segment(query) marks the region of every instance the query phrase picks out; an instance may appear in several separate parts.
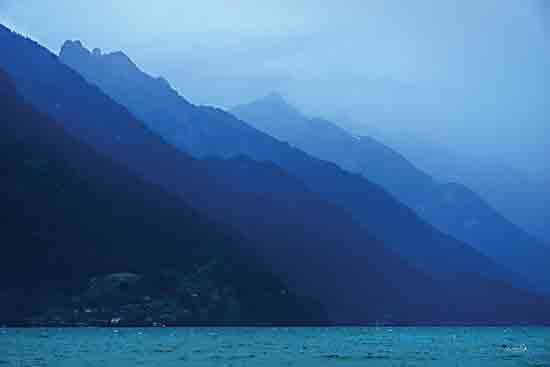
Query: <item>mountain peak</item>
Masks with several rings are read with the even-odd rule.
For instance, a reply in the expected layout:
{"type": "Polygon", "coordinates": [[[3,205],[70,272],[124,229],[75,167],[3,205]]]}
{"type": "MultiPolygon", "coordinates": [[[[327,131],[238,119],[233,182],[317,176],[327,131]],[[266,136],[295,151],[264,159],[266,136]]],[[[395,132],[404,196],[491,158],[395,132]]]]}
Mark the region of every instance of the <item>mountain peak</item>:
{"type": "Polygon", "coordinates": [[[86,55],[86,56],[90,54],[90,52],[85,48],[80,40],[67,40],[62,46],[61,48],[60,55],[79,55],[83,56],[86,55]]]}
{"type": "Polygon", "coordinates": [[[287,101],[285,99],[280,93],[276,92],[271,92],[261,99],[262,102],[267,102],[271,104],[288,105],[287,101]]]}
{"type": "Polygon", "coordinates": [[[248,103],[238,105],[232,108],[232,112],[244,120],[258,120],[253,118],[247,119],[246,115],[250,118],[249,114],[255,115],[256,113],[267,114],[273,116],[277,116],[278,123],[293,123],[304,117],[300,111],[286,100],[280,93],[272,92],[265,96],[248,103]]]}
{"type": "Polygon", "coordinates": [[[74,41],[68,40],[63,45],[60,52],[60,58],[63,60],[72,60],[78,63],[91,61],[95,58],[99,59],[106,63],[111,67],[119,68],[117,70],[134,71],[139,69],[130,58],[126,54],[121,51],[117,51],[110,53],[105,53],[99,48],[95,48],[91,51],[84,47],[81,41],[77,40],[74,41]]]}
{"type": "Polygon", "coordinates": [[[301,112],[294,106],[285,99],[281,94],[276,92],[273,92],[253,102],[248,106],[263,106],[263,108],[266,108],[274,113],[277,113],[280,117],[284,116],[287,118],[299,116],[302,116],[301,112]]]}

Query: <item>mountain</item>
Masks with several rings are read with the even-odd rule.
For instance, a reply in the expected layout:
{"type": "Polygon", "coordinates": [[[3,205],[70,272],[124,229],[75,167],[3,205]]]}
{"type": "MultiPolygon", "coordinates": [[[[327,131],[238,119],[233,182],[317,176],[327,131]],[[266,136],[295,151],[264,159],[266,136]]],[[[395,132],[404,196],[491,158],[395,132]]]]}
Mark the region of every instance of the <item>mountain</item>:
{"type": "Polygon", "coordinates": [[[361,173],[370,180],[380,185],[406,202],[410,201],[409,197],[417,195],[418,191],[427,186],[435,184],[432,178],[417,169],[401,155],[373,139],[366,136],[359,136],[353,135],[330,121],[318,118],[309,118],[304,115],[277,93],[273,93],[257,101],[244,105],[236,106],[231,112],[257,129],[288,143],[318,158],[333,162],[350,172],[361,173]]]}
{"type": "MultiPolygon", "coordinates": [[[[120,163],[125,163],[135,171],[164,186],[221,220],[238,229],[255,243],[240,243],[244,250],[261,255],[267,269],[271,269],[285,281],[290,291],[304,291],[304,295],[313,298],[318,294],[331,320],[340,323],[371,323],[384,320],[402,323],[435,321],[461,314],[460,310],[438,315],[439,304],[453,305],[442,289],[430,279],[414,270],[371,238],[342,211],[326,203],[305,189],[301,183],[271,163],[259,163],[243,157],[228,161],[218,160],[198,161],[176,150],[148,130],[125,110],[47,53],[45,59],[40,57],[41,47],[14,34],[8,33],[18,44],[34,57],[27,59],[20,53],[15,63],[7,63],[18,69],[19,86],[39,103],[41,97],[54,97],[52,112],[58,111],[63,125],[73,135],[93,144],[94,148],[115,158],[120,163]],[[41,74],[46,80],[31,74],[36,68],[25,74],[25,60],[35,63],[39,60],[48,72],[41,74]],[[60,94],[50,94],[47,90],[61,90],[60,94]],[[392,274],[391,278],[384,275],[385,270],[392,274]]],[[[52,107],[50,103],[40,104],[42,108],[52,107]]]]}
{"type": "MultiPolygon", "coordinates": [[[[59,59],[79,72],[89,81],[97,85],[115,100],[126,107],[171,144],[198,157],[213,157],[231,158],[246,155],[258,161],[271,161],[304,183],[307,189],[354,215],[356,221],[360,222],[372,233],[424,272],[451,279],[474,264],[479,265],[474,271],[499,279],[505,275],[475,251],[435,231],[379,187],[356,175],[348,174],[335,165],[315,158],[283,143],[239,120],[230,114],[215,108],[193,105],[175,91],[161,78],[154,78],[143,72],[122,53],[104,54],[100,51],[90,52],[78,41],[67,41],[62,48],[59,59]],[[410,244],[411,238],[424,245],[425,249],[418,249],[410,244]],[[454,265],[442,262],[452,254],[454,265]],[[396,226],[403,230],[394,231],[396,226]]],[[[240,183],[243,191],[255,191],[257,184],[247,188],[243,186],[251,181],[240,183]]],[[[273,193],[262,186],[265,193],[273,193]]]]}
{"type": "Polygon", "coordinates": [[[381,140],[386,144],[402,152],[417,165],[434,177],[441,181],[450,181],[463,183],[477,192],[493,207],[507,218],[547,244],[550,244],[550,188],[550,183],[547,179],[527,174],[517,169],[490,160],[458,153],[436,142],[410,134],[394,134],[387,132],[378,132],[377,138],[381,140]]]}
{"type": "MultiPolygon", "coordinates": [[[[503,278],[510,279],[492,266],[481,265],[486,259],[480,261],[479,254],[472,252],[470,248],[436,232],[375,185],[343,172],[337,167],[315,159],[273,139],[221,110],[193,105],[182,97],[162,78],[154,78],[141,71],[134,63],[125,61],[113,67],[114,59],[120,57],[121,53],[103,54],[99,51],[91,53],[83,47],[81,43],[68,41],[62,47],[60,55],[62,61],[81,73],[87,80],[96,84],[118,102],[130,109],[152,129],[158,132],[175,146],[188,151],[198,157],[211,156],[232,157],[244,154],[261,161],[272,161],[306,184],[308,189],[319,194],[325,199],[355,215],[355,220],[360,221],[374,234],[422,271],[438,278],[450,280],[465,269],[497,279],[503,278]],[[410,245],[411,237],[426,247],[421,250],[410,245]],[[452,257],[456,263],[450,264],[443,261],[452,257]],[[394,226],[401,226],[402,232],[395,232],[394,226]],[[188,133],[179,134],[180,130],[188,133]]],[[[397,160],[396,167],[402,172],[411,172],[411,168],[403,170],[402,166],[415,168],[404,159],[397,160]]],[[[420,181],[432,181],[429,177],[412,172],[411,177],[420,181]]],[[[535,279],[539,281],[548,274],[544,272],[535,279]]],[[[387,148],[383,153],[392,156],[393,152],[387,148]]],[[[515,284],[523,284],[514,277],[515,284]]],[[[380,151],[379,147],[374,147],[376,154],[380,151]]],[[[331,133],[338,138],[334,128],[331,133]]],[[[536,284],[548,285],[543,281],[536,284]]],[[[247,190],[256,190],[253,186],[247,190]]]]}
{"type": "Polygon", "coordinates": [[[94,319],[118,320],[117,324],[137,324],[166,323],[174,325],[267,324],[275,325],[327,323],[326,315],[318,304],[287,291],[289,287],[265,270],[265,265],[255,256],[248,256],[244,237],[228,227],[210,220],[169,193],[134,176],[123,167],[96,153],[86,145],[68,136],[59,125],[24,102],[5,73],[0,71],[0,107],[1,115],[0,136],[2,179],[0,186],[1,211],[3,220],[1,238],[2,248],[0,290],[0,323],[22,324],[26,318],[30,324],[102,324],[94,319]]]}
{"type": "MultiPolygon", "coordinates": [[[[208,119],[220,129],[215,133],[223,135],[230,121],[259,139],[257,150],[279,155],[285,166],[267,161],[262,162],[238,155],[228,159],[197,160],[169,144],[104,93],[39,45],[0,27],[0,44],[11,52],[0,56],[0,63],[14,79],[20,93],[38,109],[56,119],[68,132],[150,182],[158,185],[182,198],[192,206],[216,220],[230,225],[249,239],[247,251],[258,254],[268,267],[288,285],[289,290],[306,297],[320,300],[331,320],[339,324],[367,324],[383,320],[397,324],[466,322],[483,323],[502,323],[514,320],[540,323],[548,320],[546,300],[510,286],[505,280],[510,276],[489,260],[467,246],[438,233],[380,189],[356,175],[351,175],[332,164],[315,159],[258,131],[219,109],[192,106],[193,123],[208,119]],[[333,198],[310,188],[313,182],[320,182],[328,192],[345,193],[343,205],[352,201],[371,217],[363,218],[365,223],[382,219],[395,231],[396,226],[405,230],[401,238],[419,231],[416,246],[424,253],[411,258],[419,261],[412,265],[370,235],[366,227],[356,222],[357,214],[335,203],[333,198]],[[420,265],[434,273],[429,274],[419,271],[420,265]],[[294,173],[307,170],[300,178],[294,173]]],[[[227,142],[223,149],[230,149],[234,142],[227,142]]],[[[150,105],[157,105],[151,95],[150,105]]],[[[410,238],[401,244],[411,244],[410,238]]]]}
{"type": "Polygon", "coordinates": [[[537,240],[512,223],[495,210],[478,195],[463,185],[452,183],[442,184],[417,168],[396,151],[369,137],[363,136],[355,136],[330,121],[316,118],[308,118],[286,102],[280,95],[272,94],[258,101],[236,107],[232,111],[235,115],[259,129],[312,155],[335,163],[349,171],[358,173],[381,186],[415,211],[418,215],[441,231],[469,244],[502,265],[520,274],[527,279],[540,291],[550,291],[550,248],[537,240]]]}

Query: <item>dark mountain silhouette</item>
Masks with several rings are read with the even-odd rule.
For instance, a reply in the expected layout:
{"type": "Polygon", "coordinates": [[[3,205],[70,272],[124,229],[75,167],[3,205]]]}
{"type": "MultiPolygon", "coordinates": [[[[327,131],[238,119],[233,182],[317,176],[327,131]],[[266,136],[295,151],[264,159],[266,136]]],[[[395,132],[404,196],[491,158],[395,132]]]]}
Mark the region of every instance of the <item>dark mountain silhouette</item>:
{"type": "MultiPolygon", "coordinates": [[[[131,289],[108,295],[127,298],[128,306],[122,302],[121,309],[111,310],[110,317],[131,317],[133,323],[143,324],[148,319],[176,324],[296,324],[327,323],[326,317],[320,305],[287,292],[288,287],[268,272],[256,256],[246,256],[246,240],[232,229],[214,222],[158,187],[146,183],[66,134],[63,129],[44,115],[37,112],[17,95],[15,87],[4,72],[0,72],[0,109],[1,113],[0,138],[2,180],[0,184],[2,223],[1,239],[2,247],[0,287],[0,322],[21,323],[25,317],[38,316],[38,320],[55,305],[58,323],[70,323],[76,317],[72,311],[105,306],[97,295],[85,301],[69,301],[68,318],[62,306],[65,299],[86,293],[89,280],[93,277],[112,279],[142,280],[139,286],[149,300],[141,313],[136,298],[140,289],[131,289]],[[167,316],[155,315],[159,306],[167,316]],[[183,286],[194,290],[186,293],[183,286]],[[147,285],[143,278],[155,283],[147,285]]],[[[89,316],[80,321],[90,322],[89,316]]]]}
{"type": "MultiPolygon", "coordinates": [[[[456,271],[461,272],[475,264],[478,272],[498,278],[504,277],[493,265],[482,265],[485,260],[480,260],[479,254],[468,247],[438,233],[421,221],[415,215],[376,186],[361,178],[344,172],[335,165],[316,159],[265,134],[223,111],[208,107],[194,106],[178,94],[162,79],[154,78],[143,72],[125,56],[118,52],[112,54],[92,53],[83,47],[81,43],[68,41],[61,49],[61,60],[81,73],[89,81],[96,84],[117,101],[132,111],[152,129],[159,132],[170,143],[199,157],[209,156],[230,157],[245,155],[261,161],[271,161],[304,182],[307,188],[351,213],[373,233],[425,272],[441,278],[444,274],[449,279],[453,279],[456,271]],[[457,262],[451,266],[440,262],[450,256],[457,262]],[[411,238],[425,246],[422,250],[410,245],[411,238]],[[402,231],[394,231],[397,226],[402,231]]],[[[284,111],[280,109],[274,112],[283,114],[282,119],[291,123],[293,111],[284,111]]],[[[253,181],[246,181],[252,183],[251,187],[242,186],[243,191],[257,190],[253,181]]],[[[334,127],[335,140],[343,134],[334,127]]],[[[271,99],[276,101],[281,99],[274,95],[271,99]]],[[[408,163],[404,159],[399,164],[408,163]]]]}
{"type": "Polygon", "coordinates": [[[540,291],[550,292],[550,249],[509,221],[491,207],[475,193],[462,185],[453,183],[441,184],[425,173],[418,169],[397,152],[375,140],[365,136],[354,136],[335,124],[325,120],[306,117],[276,93],[257,101],[236,107],[232,111],[240,118],[259,129],[312,155],[335,163],[351,172],[357,172],[386,189],[411,208],[424,219],[441,231],[467,243],[504,266],[520,274],[527,279],[540,291]]]}
{"type": "MultiPolygon", "coordinates": [[[[371,323],[382,319],[397,323],[464,322],[486,323],[518,321],[543,322],[548,319],[546,301],[492,279],[509,277],[490,261],[465,245],[440,234],[421,222],[411,211],[359,176],[350,175],[333,165],[310,157],[257,131],[228,114],[212,108],[193,108],[193,122],[208,118],[217,126],[228,126],[229,122],[241,126],[259,139],[257,150],[276,156],[291,168],[293,177],[273,163],[254,160],[239,156],[227,160],[211,159],[204,161],[194,159],[167,143],[137,120],[125,109],[37,44],[2,28],[0,32],[0,44],[11,52],[0,57],[0,63],[14,79],[21,93],[40,110],[56,118],[68,131],[148,180],[178,195],[194,207],[234,227],[253,242],[251,251],[258,250],[273,271],[284,279],[290,290],[307,297],[320,300],[334,322],[341,323],[371,323]],[[356,201],[356,210],[371,214],[363,221],[381,229],[377,217],[395,233],[397,228],[404,228],[403,238],[412,234],[410,227],[422,234],[414,245],[431,249],[420,256],[412,257],[419,266],[441,276],[436,279],[420,273],[371,237],[364,227],[356,224],[348,208],[351,200],[356,201]],[[333,193],[330,204],[321,198],[327,193],[333,193]],[[338,207],[334,197],[341,198],[345,208],[338,207]],[[310,185],[316,182],[322,183],[314,191],[310,185]],[[307,173],[298,177],[295,173],[305,169],[307,173]],[[489,279],[482,276],[482,272],[493,276],[489,279]]],[[[223,137],[225,127],[216,132],[223,137]]],[[[227,142],[223,149],[231,149],[227,142]]]]}
{"type": "MultiPolygon", "coordinates": [[[[306,190],[300,182],[288,176],[275,165],[258,163],[242,157],[228,162],[219,160],[197,161],[174,149],[145,128],[126,111],[46,52],[43,61],[47,81],[29,73],[13,73],[20,76],[21,84],[36,101],[48,96],[42,86],[59,87],[64,93],[56,94],[52,111],[59,111],[68,130],[94,144],[97,149],[110,154],[129,165],[135,170],[188,198],[196,205],[242,229],[244,233],[261,242],[263,255],[271,261],[271,267],[288,280],[291,289],[305,289],[308,295],[319,294],[333,320],[340,322],[373,322],[387,318],[400,322],[408,322],[436,320],[462,314],[462,309],[442,315],[437,312],[441,302],[452,307],[445,293],[430,279],[419,274],[375,242],[349,219],[346,213],[334,208],[306,190]],[[350,257],[348,251],[354,251],[355,257],[350,257]],[[389,279],[384,271],[394,274],[389,279]],[[249,180],[253,181],[249,187],[244,184],[249,180]],[[317,252],[319,257],[312,258],[312,254],[317,252]],[[356,279],[364,279],[359,285],[356,279]]],[[[30,41],[23,41],[22,47],[34,57],[26,59],[20,53],[16,63],[11,63],[21,72],[26,60],[36,62],[43,50],[30,41]]],[[[9,37],[19,43],[23,39],[9,32],[9,37]]],[[[49,103],[41,104],[48,108],[49,103]]]]}

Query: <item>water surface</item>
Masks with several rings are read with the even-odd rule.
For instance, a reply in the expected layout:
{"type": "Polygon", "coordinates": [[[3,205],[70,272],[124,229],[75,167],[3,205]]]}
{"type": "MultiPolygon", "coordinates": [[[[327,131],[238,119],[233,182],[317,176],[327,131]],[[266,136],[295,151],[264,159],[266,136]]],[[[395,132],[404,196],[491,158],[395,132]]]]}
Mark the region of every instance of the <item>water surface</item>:
{"type": "Polygon", "coordinates": [[[0,329],[0,366],[53,366],[57,367],[104,366],[198,366],[403,366],[528,366],[537,367],[550,366],[550,328],[186,328],[106,329],[92,328],[70,329],[37,329],[0,329]]]}

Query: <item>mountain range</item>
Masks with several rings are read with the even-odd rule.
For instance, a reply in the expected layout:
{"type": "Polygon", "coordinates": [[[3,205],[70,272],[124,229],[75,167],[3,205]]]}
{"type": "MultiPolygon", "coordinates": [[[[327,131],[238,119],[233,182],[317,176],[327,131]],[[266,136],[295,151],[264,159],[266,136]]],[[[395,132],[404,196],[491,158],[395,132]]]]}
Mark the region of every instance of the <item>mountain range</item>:
{"type": "Polygon", "coordinates": [[[455,182],[441,183],[416,167],[403,156],[394,150],[370,137],[353,135],[334,123],[323,119],[308,117],[287,103],[280,95],[272,94],[255,102],[235,107],[232,111],[235,115],[259,129],[316,157],[333,162],[351,172],[357,172],[387,190],[402,202],[411,208],[422,218],[443,232],[472,246],[498,263],[521,275],[542,292],[550,292],[550,248],[514,224],[495,210],[481,197],[465,186],[455,182]]]}
{"type": "MultiPolygon", "coordinates": [[[[504,165],[489,159],[456,152],[432,140],[411,134],[397,134],[369,129],[369,132],[376,134],[377,138],[403,154],[409,159],[439,181],[450,181],[463,183],[481,195],[491,206],[532,235],[550,245],[550,184],[548,179],[527,173],[517,168],[504,165]]],[[[355,125],[351,129],[360,133],[367,133],[364,128],[359,128],[355,125]]]]}
{"type": "Polygon", "coordinates": [[[3,219],[0,294],[0,323],[11,324],[47,325],[56,317],[69,325],[78,321],[95,326],[102,319],[120,319],[117,323],[144,324],[155,322],[174,325],[273,324],[285,325],[329,322],[319,304],[291,293],[281,280],[269,273],[258,257],[243,249],[247,240],[229,227],[212,221],[161,188],[144,182],[123,167],[96,153],[88,146],[66,134],[61,126],[33,108],[17,94],[15,86],[5,72],[0,72],[0,105],[2,120],[0,137],[2,177],[0,185],[1,209],[3,219]],[[102,287],[96,277],[105,277],[102,287]],[[113,290],[108,287],[119,280],[113,290]],[[128,303],[134,308],[124,308],[128,303]]]}
{"type": "MultiPolygon", "coordinates": [[[[62,47],[60,59],[83,75],[88,81],[98,86],[112,98],[130,110],[151,129],[156,131],[172,145],[199,158],[209,157],[232,158],[246,156],[260,162],[272,162],[304,183],[306,188],[355,216],[355,220],[362,223],[376,236],[383,241],[395,243],[396,248],[420,263],[427,254],[414,251],[409,244],[410,237],[428,242],[425,247],[436,241],[450,244],[446,248],[440,244],[429,249],[434,252],[443,249],[450,251],[461,246],[451,239],[436,233],[423,223],[409,210],[383,191],[380,187],[343,170],[336,165],[315,158],[250,126],[223,110],[191,104],[163,81],[146,74],[120,52],[104,55],[97,51],[93,53],[83,48],[80,42],[69,42],[62,47]],[[410,232],[402,237],[391,228],[397,224],[410,223],[415,235],[410,232]],[[111,66],[114,58],[122,62],[116,67],[111,66]],[[110,71],[125,67],[124,72],[114,73],[110,71]],[[189,132],[185,134],[170,133],[181,130],[189,132]]],[[[249,181],[240,182],[243,191],[257,191],[258,185],[245,188],[249,181]]],[[[434,266],[434,262],[425,262],[425,266],[434,266]]],[[[438,269],[445,272],[453,266],[438,269]]],[[[277,191],[263,190],[272,195],[277,191]]],[[[434,257],[444,254],[431,252],[434,257]]],[[[470,251],[469,247],[463,246],[465,252],[470,251]]],[[[490,267],[484,267],[484,272],[490,271],[490,267]]],[[[454,259],[464,259],[463,255],[454,259]]]]}
{"type": "Polygon", "coordinates": [[[320,160],[267,135],[220,109],[193,105],[174,91],[165,80],[148,76],[121,52],[105,55],[98,50],[89,53],[79,42],[66,43],[60,59],[36,43],[1,27],[0,44],[11,52],[0,56],[0,65],[13,80],[20,95],[38,110],[60,124],[66,133],[122,166],[131,174],[167,192],[217,223],[230,227],[244,238],[238,251],[259,258],[266,268],[281,280],[290,293],[300,295],[300,299],[317,299],[334,323],[366,324],[383,320],[395,323],[472,323],[543,322],[548,319],[547,300],[517,287],[524,281],[469,246],[438,231],[377,185],[356,174],[349,173],[332,163],[320,160]],[[106,77],[104,83],[74,62],[80,57],[103,60],[97,69],[106,77]]]}
{"type": "MultiPolygon", "coordinates": [[[[308,189],[348,211],[373,234],[426,273],[437,273],[437,279],[454,266],[446,264],[445,268],[434,269],[435,264],[452,254],[455,259],[466,259],[468,255],[461,254],[472,250],[435,232],[377,186],[353,176],[326,162],[333,162],[351,172],[369,173],[363,176],[395,195],[443,232],[465,241],[471,241],[480,250],[521,275],[538,290],[547,291],[549,274],[546,270],[549,257],[545,250],[483,203],[475,194],[458,185],[439,185],[392,150],[366,137],[357,139],[330,122],[317,119],[308,120],[275,94],[258,103],[232,111],[248,124],[223,111],[201,106],[195,106],[182,97],[161,78],[154,78],[139,69],[127,56],[120,52],[104,54],[97,48],[93,53],[84,48],[81,43],[68,41],[61,49],[60,59],[79,72],[89,81],[96,84],[118,102],[125,106],[173,145],[198,157],[215,156],[225,158],[246,155],[258,161],[271,161],[304,182],[308,189]],[[427,249],[418,249],[410,245],[410,238],[422,243],[427,249]],[[518,249],[531,245],[527,258],[518,249]],[[400,234],[392,229],[396,222],[402,230],[400,234]],[[458,195],[461,203],[457,205],[452,199],[458,195]],[[483,220],[483,224],[471,225],[474,220],[483,220]]],[[[490,274],[488,266],[478,266],[480,274],[490,274]]]]}

